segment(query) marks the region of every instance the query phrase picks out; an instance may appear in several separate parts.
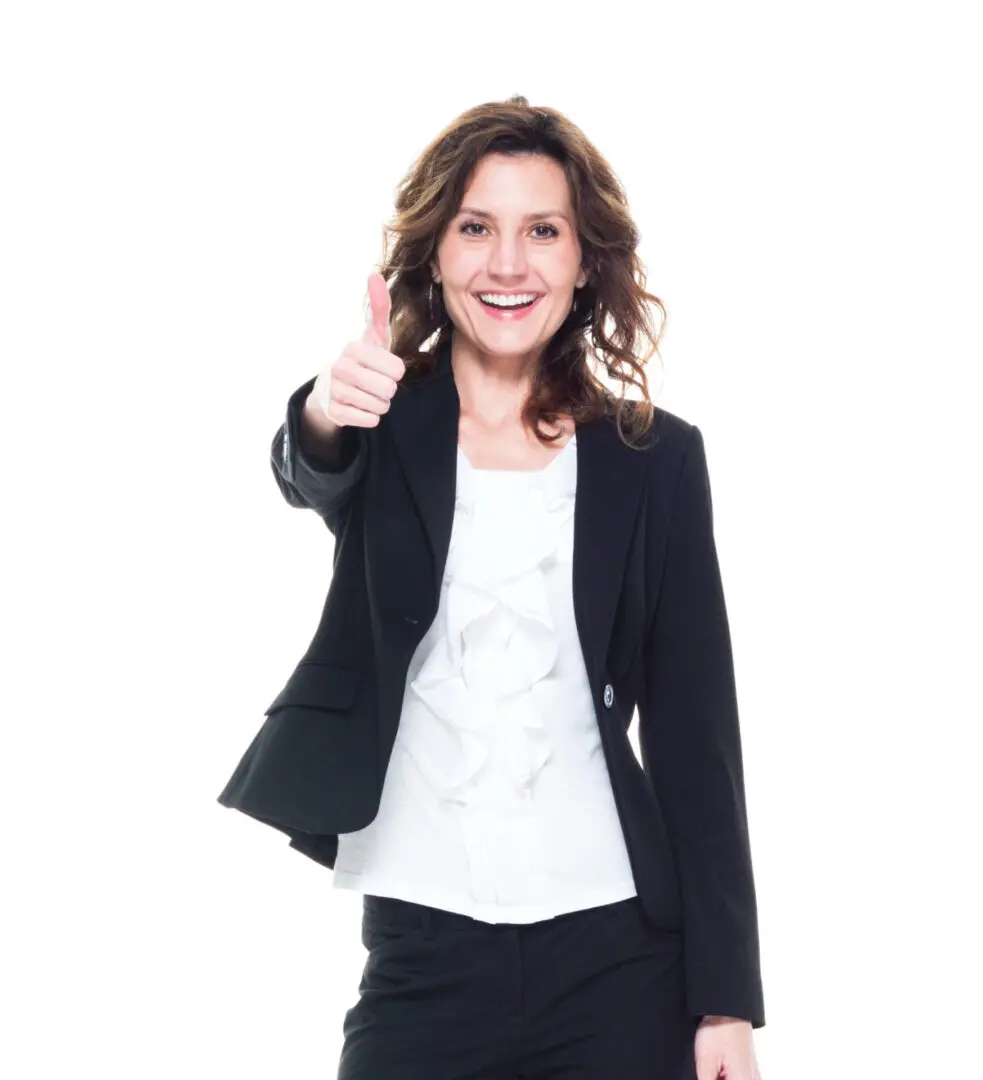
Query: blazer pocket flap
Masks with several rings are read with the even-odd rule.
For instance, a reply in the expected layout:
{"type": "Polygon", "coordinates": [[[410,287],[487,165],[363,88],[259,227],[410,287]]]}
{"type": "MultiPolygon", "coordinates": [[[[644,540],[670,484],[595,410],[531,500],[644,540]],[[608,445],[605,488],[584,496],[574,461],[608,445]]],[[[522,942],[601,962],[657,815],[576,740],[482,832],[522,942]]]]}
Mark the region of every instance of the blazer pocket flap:
{"type": "Polygon", "coordinates": [[[304,661],[297,667],[285,686],[265,711],[267,715],[286,706],[301,706],[317,709],[347,709],[353,704],[358,686],[364,674],[362,670],[322,662],[304,661]]]}

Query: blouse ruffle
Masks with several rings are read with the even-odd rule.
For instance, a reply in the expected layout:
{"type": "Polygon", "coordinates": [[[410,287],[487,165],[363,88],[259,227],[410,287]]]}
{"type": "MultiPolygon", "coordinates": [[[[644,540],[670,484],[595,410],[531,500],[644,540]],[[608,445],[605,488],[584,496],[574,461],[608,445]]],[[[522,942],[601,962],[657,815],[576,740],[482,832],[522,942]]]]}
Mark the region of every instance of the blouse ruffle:
{"type": "Polygon", "coordinates": [[[552,560],[572,564],[574,506],[576,487],[576,434],[544,469],[525,473],[476,470],[458,448],[457,489],[451,539],[445,569],[444,627],[410,685],[418,706],[402,735],[406,751],[439,797],[463,803],[492,802],[500,795],[503,778],[515,793],[527,797],[554,747],[530,689],[553,670],[560,649],[545,572],[552,560]]]}

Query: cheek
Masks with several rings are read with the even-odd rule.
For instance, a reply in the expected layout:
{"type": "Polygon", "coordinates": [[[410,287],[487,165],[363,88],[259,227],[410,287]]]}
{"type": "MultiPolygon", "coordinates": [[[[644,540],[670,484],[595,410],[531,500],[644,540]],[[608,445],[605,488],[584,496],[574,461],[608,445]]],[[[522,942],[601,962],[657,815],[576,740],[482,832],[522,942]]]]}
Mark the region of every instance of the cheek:
{"type": "Polygon", "coordinates": [[[465,280],[468,273],[480,265],[481,261],[479,253],[474,246],[470,247],[454,235],[446,238],[437,250],[437,258],[444,276],[451,282],[465,280]]]}
{"type": "Polygon", "coordinates": [[[545,279],[558,291],[572,289],[575,284],[580,268],[580,257],[575,247],[571,245],[563,248],[555,248],[550,251],[548,259],[542,264],[542,272],[545,279]]]}

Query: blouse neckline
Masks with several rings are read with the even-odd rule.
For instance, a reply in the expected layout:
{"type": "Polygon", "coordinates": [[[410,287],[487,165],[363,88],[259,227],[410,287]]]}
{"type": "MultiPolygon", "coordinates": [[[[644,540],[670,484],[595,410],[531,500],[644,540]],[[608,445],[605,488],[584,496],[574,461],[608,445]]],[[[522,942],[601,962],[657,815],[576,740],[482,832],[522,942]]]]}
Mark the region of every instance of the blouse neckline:
{"type": "Polygon", "coordinates": [[[563,458],[567,451],[576,440],[576,432],[574,432],[561,449],[547,465],[537,469],[509,469],[476,467],[470,462],[459,443],[457,447],[458,457],[466,466],[472,474],[492,474],[518,476],[541,476],[551,470],[563,458]]]}

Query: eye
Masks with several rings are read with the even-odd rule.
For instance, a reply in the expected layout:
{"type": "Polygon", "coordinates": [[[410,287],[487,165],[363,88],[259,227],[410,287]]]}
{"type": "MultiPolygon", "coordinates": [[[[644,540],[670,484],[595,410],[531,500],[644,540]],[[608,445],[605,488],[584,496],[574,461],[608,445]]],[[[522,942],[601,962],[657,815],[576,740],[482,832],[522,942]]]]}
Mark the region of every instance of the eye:
{"type": "MultiPolygon", "coordinates": [[[[468,221],[462,224],[459,231],[463,234],[470,236],[476,236],[480,234],[467,231],[472,227],[476,227],[482,229],[486,228],[483,223],[476,221],[468,221]]],[[[549,224],[541,223],[533,227],[537,229],[545,229],[549,230],[546,236],[539,235],[536,239],[549,239],[559,235],[559,229],[549,224]]]]}

